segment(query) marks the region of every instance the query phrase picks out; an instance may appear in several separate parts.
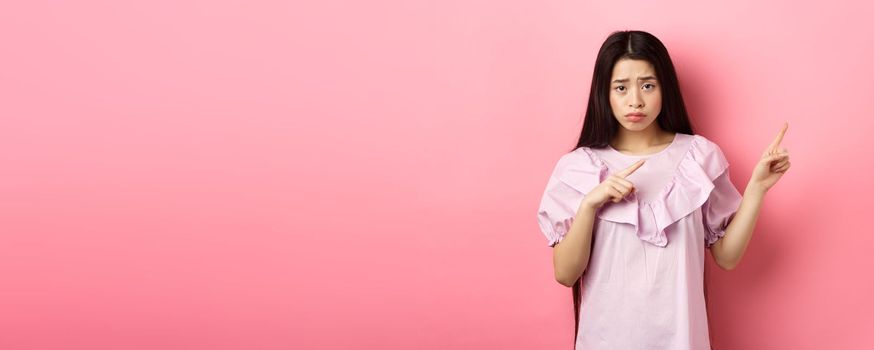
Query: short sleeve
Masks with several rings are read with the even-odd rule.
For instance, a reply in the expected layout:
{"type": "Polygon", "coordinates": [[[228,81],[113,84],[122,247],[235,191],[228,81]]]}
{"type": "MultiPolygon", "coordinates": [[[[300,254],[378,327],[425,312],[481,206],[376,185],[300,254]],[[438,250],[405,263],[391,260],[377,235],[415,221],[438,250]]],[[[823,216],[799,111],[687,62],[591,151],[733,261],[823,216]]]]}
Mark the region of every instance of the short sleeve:
{"type": "Polygon", "coordinates": [[[706,248],[710,248],[714,244],[725,234],[725,230],[733,218],[739,207],[742,199],[742,196],[730,180],[730,176],[728,168],[728,163],[721,151],[717,146],[714,151],[718,153],[716,159],[723,163],[723,172],[713,180],[714,187],[707,200],[702,207],[703,218],[705,229],[705,240],[706,248]]]}
{"type": "Polygon", "coordinates": [[[548,246],[553,247],[563,239],[565,235],[569,230],[576,214],[576,209],[583,196],[566,184],[560,180],[553,174],[549,179],[545,190],[541,199],[537,217],[540,228],[548,241],[548,246]],[[573,203],[578,203],[575,207],[573,203]]]}
{"type": "Polygon", "coordinates": [[[547,182],[546,187],[541,198],[537,215],[539,226],[551,248],[561,241],[570,229],[578,210],[580,204],[587,193],[599,183],[605,169],[595,162],[585,148],[579,148],[575,151],[567,154],[559,159],[547,182]]]}

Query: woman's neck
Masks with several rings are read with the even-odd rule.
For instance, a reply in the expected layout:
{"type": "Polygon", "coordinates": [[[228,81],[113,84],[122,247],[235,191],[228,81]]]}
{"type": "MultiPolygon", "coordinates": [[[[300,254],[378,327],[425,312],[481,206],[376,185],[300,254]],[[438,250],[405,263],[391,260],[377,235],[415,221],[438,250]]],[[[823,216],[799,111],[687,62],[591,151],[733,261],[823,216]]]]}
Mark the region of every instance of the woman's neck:
{"type": "Polygon", "coordinates": [[[665,146],[670,144],[673,140],[675,133],[666,131],[659,128],[650,128],[646,130],[638,131],[631,131],[621,128],[611,143],[611,147],[617,150],[633,154],[641,154],[650,153],[655,150],[660,150],[665,146]]]}

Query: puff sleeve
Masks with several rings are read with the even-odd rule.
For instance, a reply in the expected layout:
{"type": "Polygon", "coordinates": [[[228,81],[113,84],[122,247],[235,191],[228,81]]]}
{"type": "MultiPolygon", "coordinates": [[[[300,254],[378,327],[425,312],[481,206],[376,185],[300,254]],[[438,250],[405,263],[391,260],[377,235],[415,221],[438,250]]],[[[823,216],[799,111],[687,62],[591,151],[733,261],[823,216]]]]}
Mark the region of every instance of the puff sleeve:
{"type": "Polygon", "coordinates": [[[582,200],[581,196],[569,186],[556,178],[554,173],[549,179],[545,190],[541,199],[537,215],[538,223],[542,232],[548,241],[548,244],[551,248],[561,241],[569,230],[576,214],[576,208],[579,206],[573,206],[574,201],[578,202],[582,200]]]}
{"type": "Polygon", "coordinates": [[[603,170],[598,164],[593,161],[587,150],[577,149],[576,151],[566,154],[559,159],[548,180],[540,201],[537,218],[540,229],[547,240],[551,248],[561,241],[569,230],[573,222],[580,204],[588,192],[599,183],[603,170]]]}
{"type": "Polygon", "coordinates": [[[720,164],[722,171],[713,181],[714,187],[707,200],[702,207],[703,220],[705,228],[705,240],[706,248],[710,248],[714,244],[725,234],[725,230],[733,218],[737,211],[743,197],[731,182],[728,168],[729,164],[726,158],[717,145],[713,144],[714,157],[720,164]]]}

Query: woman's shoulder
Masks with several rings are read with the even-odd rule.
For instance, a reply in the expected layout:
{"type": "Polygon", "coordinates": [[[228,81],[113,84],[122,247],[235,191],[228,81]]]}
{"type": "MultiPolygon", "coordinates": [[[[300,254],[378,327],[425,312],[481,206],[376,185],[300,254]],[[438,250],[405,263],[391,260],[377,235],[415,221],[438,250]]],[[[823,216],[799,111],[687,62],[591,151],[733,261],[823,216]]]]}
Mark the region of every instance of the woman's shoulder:
{"type": "Polygon", "coordinates": [[[579,146],[574,149],[560,156],[557,162],[556,167],[557,170],[564,170],[600,168],[602,165],[600,160],[594,154],[590,147],[583,146],[579,146]]]}
{"type": "Polygon", "coordinates": [[[713,152],[722,153],[720,146],[714,141],[702,135],[698,134],[690,134],[689,136],[691,137],[693,145],[699,148],[708,152],[713,152]]]}
{"type": "Polygon", "coordinates": [[[553,171],[552,175],[555,179],[565,183],[578,190],[586,192],[594,185],[599,183],[606,170],[605,165],[595,156],[591,152],[590,147],[578,147],[573,150],[565,153],[560,156],[553,171]]]}
{"type": "Polygon", "coordinates": [[[714,141],[702,135],[694,134],[692,137],[692,143],[689,152],[687,156],[692,158],[710,176],[711,180],[723,172],[729,165],[729,161],[718,144],[714,141]]]}

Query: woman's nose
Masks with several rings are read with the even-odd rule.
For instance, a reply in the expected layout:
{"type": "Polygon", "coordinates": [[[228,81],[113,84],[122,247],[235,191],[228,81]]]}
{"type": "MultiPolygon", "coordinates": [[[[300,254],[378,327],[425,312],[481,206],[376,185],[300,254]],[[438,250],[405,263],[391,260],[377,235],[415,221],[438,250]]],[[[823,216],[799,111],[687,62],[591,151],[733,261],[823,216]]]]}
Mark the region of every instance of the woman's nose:
{"type": "Polygon", "coordinates": [[[633,108],[639,108],[643,106],[643,100],[639,93],[637,92],[633,92],[631,98],[630,103],[631,103],[630,107],[633,108]]]}

